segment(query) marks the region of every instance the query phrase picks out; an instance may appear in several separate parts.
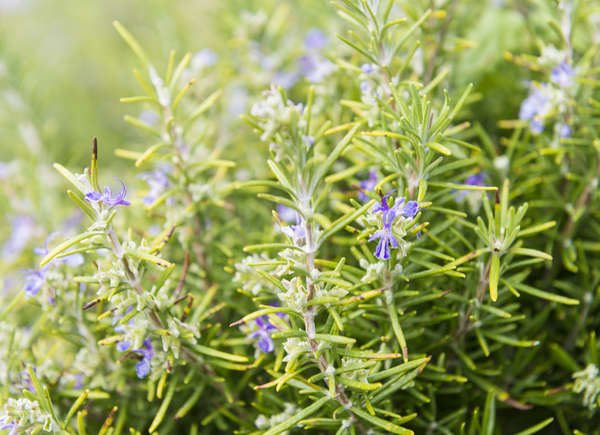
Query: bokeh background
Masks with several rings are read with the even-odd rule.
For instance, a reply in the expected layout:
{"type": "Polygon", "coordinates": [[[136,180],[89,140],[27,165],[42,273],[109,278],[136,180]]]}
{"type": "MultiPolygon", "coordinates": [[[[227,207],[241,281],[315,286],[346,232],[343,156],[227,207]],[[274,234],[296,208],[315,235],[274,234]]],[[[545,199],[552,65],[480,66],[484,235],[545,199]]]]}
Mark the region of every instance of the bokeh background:
{"type": "Polygon", "coordinates": [[[21,149],[23,132],[18,132],[21,122],[31,122],[37,130],[45,161],[59,160],[64,164],[83,165],[87,160],[91,136],[99,136],[105,154],[131,140],[133,131],[121,118],[131,109],[119,103],[119,97],[130,95],[138,88],[131,73],[137,61],[112,26],[113,20],[120,20],[141,42],[155,64],[164,65],[172,48],[179,54],[210,48],[220,55],[221,61],[231,61],[237,17],[243,11],[264,10],[269,13],[282,6],[293,12],[288,15],[288,30],[292,33],[327,21],[333,10],[327,2],[317,0],[289,1],[204,0],[194,1],[134,0],[82,1],[0,0],[0,132],[0,161],[24,156],[29,150],[21,149]]]}

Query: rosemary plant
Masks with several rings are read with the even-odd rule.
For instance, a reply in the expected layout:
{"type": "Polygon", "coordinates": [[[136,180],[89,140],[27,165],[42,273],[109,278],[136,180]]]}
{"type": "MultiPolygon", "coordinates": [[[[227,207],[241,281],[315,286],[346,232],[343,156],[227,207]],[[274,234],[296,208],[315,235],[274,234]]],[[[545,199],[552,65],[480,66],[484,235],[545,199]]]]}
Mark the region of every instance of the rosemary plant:
{"type": "Polygon", "coordinates": [[[3,280],[0,314],[0,430],[9,433],[203,433],[470,434],[599,434],[600,378],[596,332],[599,326],[600,256],[600,140],[598,135],[600,114],[600,10],[592,0],[547,2],[471,1],[337,0],[331,4],[283,2],[240,2],[227,0],[218,10],[224,14],[222,44],[179,56],[172,50],[161,66],[149,44],[116,20],[114,26],[123,46],[130,49],[137,89],[122,99],[128,131],[119,144],[105,144],[100,133],[86,146],[89,162],[84,168],[60,154],[51,174],[46,144],[49,136],[27,107],[34,104],[12,80],[11,66],[0,68],[2,142],[22,142],[26,146],[0,155],[0,209],[6,212],[0,263],[3,280]]]}

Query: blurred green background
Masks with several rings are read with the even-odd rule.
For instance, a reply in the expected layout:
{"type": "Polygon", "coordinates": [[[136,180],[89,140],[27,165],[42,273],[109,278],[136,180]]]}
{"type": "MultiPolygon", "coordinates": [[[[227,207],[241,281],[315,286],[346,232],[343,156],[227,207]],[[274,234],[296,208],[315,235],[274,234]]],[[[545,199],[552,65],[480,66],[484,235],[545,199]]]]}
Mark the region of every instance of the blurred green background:
{"type": "Polygon", "coordinates": [[[129,142],[135,133],[122,119],[132,108],[119,103],[119,97],[134,95],[138,87],[132,74],[137,61],[111,25],[114,20],[120,20],[141,42],[155,64],[161,67],[165,64],[170,50],[174,49],[180,55],[210,47],[226,59],[230,42],[235,29],[235,20],[241,11],[262,9],[268,12],[286,2],[293,11],[301,5],[302,13],[291,13],[291,17],[302,22],[290,23],[290,27],[301,26],[305,29],[327,18],[334,10],[328,3],[319,0],[287,1],[205,0],[192,1],[182,0],[105,0],[101,1],[79,0],[0,0],[0,162],[24,156],[19,125],[28,120],[37,128],[42,146],[41,160],[58,161],[66,165],[82,166],[87,161],[90,140],[94,135],[100,139],[105,159],[112,157],[112,150],[129,142]]]}

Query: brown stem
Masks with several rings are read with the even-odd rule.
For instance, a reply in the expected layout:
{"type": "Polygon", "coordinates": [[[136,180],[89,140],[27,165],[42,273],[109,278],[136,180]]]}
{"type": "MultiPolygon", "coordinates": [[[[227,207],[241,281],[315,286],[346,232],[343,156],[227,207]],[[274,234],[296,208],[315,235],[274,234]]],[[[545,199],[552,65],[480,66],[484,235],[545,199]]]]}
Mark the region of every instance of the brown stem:
{"type": "Polygon", "coordinates": [[[187,275],[189,267],[190,261],[190,256],[189,251],[186,251],[184,255],[184,261],[183,266],[182,273],[174,293],[174,297],[177,298],[183,289],[187,275]]]}

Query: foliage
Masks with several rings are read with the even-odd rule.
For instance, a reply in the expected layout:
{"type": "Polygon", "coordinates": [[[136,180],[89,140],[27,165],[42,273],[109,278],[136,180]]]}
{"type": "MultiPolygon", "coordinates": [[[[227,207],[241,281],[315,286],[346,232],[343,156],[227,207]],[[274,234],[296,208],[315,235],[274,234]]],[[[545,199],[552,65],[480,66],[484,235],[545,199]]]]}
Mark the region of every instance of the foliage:
{"type": "Polygon", "coordinates": [[[135,63],[130,95],[120,99],[127,111],[115,146],[94,137],[84,169],[59,152],[54,174],[48,170],[55,138],[38,128],[10,68],[4,68],[2,122],[11,126],[1,139],[26,145],[0,165],[5,226],[0,267],[4,277],[0,318],[0,431],[35,433],[293,433],[418,433],[467,434],[598,433],[600,394],[597,347],[600,246],[598,179],[600,172],[599,17],[594,1],[526,2],[339,0],[323,9],[297,8],[292,2],[254,2],[241,12],[233,0],[219,6],[229,38],[192,54],[169,53],[161,67],[143,39],[116,20],[113,28],[130,51],[125,63],[135,63]],[[318,19],[319,29],[305,24],[318,19]]]}

